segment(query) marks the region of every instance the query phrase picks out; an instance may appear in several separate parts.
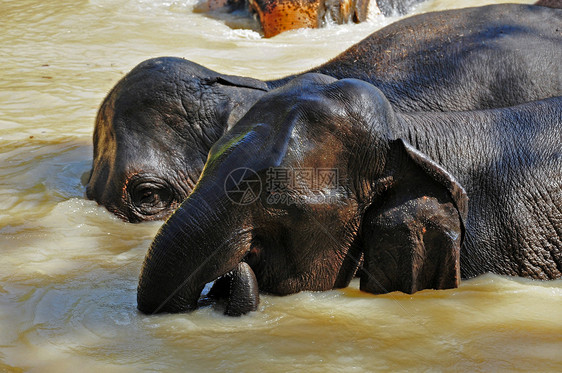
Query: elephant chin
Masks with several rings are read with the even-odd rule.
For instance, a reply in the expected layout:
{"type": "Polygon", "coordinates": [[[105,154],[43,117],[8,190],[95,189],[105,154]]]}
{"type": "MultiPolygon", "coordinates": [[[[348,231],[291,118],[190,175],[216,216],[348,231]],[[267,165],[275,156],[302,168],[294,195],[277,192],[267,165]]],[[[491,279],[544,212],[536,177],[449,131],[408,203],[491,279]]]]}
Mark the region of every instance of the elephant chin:
{"type": "Polygon", "coordinates": [[[239,316],[257,310],[259,302],[259,290],[256,277],[250,266],[246,262],[241,262],[235,269],[217,279],[209,292],[208,298],[223,301],[225,305],[224,314],[230,316],[239,316]]]}

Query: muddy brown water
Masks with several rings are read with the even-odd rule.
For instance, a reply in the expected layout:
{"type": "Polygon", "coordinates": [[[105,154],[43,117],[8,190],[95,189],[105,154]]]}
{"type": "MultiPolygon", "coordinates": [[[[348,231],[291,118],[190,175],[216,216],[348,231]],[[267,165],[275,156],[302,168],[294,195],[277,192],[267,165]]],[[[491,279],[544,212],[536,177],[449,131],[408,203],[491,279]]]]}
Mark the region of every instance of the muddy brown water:
{"type": "MultiPolygon", "coordinates": [[[[104,96],[120,77],[145,58],[166,55],[186,57],[221,72],[269,79],[307,69],[329,59],[373,31],[393,21],[372,13],[365,24],[292,31],[271,39],[262,39],[254,24],[242,16],[210,15],[193,12],[194,2],[157,0],[0,0],[0,246],[0,371],[71,372],[189,371],[346,372],[423,370],[438,371],[556,371],[562,368],[562,281],[540,282],[489,275],[463,282],[459,289],[443,291],[423,291],[411,296],[398,293],[376,296],[360,292],[356,281],[347,289],[318,293],[306,292],[284,297],[262,296],[259,311],[240,318],[227,318],[209,306],[189,314],[145,316],[136,312],[136,285],[144,253],[161,223],[125,224],[84,197],[83,175],[89,171],[92,154],[91,138],[96,110],[104,96]]],[[[420,6],[416,12],[488,3],[492,1],[435,1],[420,6]]]]}

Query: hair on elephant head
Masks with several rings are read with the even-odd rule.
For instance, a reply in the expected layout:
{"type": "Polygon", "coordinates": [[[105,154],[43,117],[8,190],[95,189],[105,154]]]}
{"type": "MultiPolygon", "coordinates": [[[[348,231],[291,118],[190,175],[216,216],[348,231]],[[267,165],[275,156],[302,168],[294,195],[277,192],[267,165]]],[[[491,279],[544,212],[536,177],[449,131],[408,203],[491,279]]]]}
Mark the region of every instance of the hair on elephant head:
{"type": "Polygon", "coordinates": [[[241,262],[247,263],[255,275],[261,291],[277,294],[288,294],[306,290],[324,290],[347,286],[357,269],[360,257],[365,255],[360,286],[365,290],[377,293],[399,290],[411,293],[426,288],[448,288],[457,286],[460,279],[460,248],[463,240],[468,198],[463,189],[446,170],[394,134],[399,121],[383,94],[372,85],[356,80],[337,80],[323,75],[308,74],[269,94],[253,106],[239,123],[213,146],[201,177],[193,193],[163,226],[149,249],[141,273],[138,290],[138,308],[145,313],[187,311],[195,308],[203,286],[235,268],[241,262]]]}

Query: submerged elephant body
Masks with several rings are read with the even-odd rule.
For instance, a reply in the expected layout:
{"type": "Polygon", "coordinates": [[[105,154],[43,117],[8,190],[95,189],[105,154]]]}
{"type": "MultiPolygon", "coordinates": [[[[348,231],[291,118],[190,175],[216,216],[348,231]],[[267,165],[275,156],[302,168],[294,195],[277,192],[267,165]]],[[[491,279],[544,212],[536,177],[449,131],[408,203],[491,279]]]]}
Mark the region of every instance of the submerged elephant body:
{"type": "MultiPolygon", "coordinates": [[[[381,90],[396,110],[402,112],[425,111],[456,111],[508,106],[562,94],[561,65],[562,55],[560,25],[562,21],[562,11],[542,7],[507,4],[423,14],[406,19],[381,29],[332,60],[310,71],[339,78],[356,78],[372,83],[381,90]]],[[[177,58],[156,58],[142,63],[125,76],[106,97],[99,110],[95,125],[93,166],[87,187],[87,197],[94,200],[125,220],[133,222],[166,218],[189,194],[198,179],[210,148],[265,92],[288,83],[294,76],[265,82],[255,79],[221,74],[189,61],[177,58]]]]}
{"type": "Polygon", "coordinates": [[[486,272],[543,279],[560,278],[562,273],[562,96],[509,108],[449,113],[397,114],[380,90],[363,81],[348,79],[338,81],[325,75],[312,74],[297,79],[260,99],[234,127],[214,145],[195,191],[165,223],[151,245],[142,268],[138,290],[138,308],[145,313],[193,310],[203,286],[245,261],[254,271],[260,291],[284,295],[304,290],[324,290],[347,286],[362,258],[361,289],[377,294],[398,290],[411,293],[426,288],[456,288],[461,277],[469,278],[486,272]],[[261,187],[254,180],[258,174],[262,185],[277,185],[285,180],[272,171],[321,170],[337,170],[337,184],[302,178],[284,186],[289,199],[275,198],[279,191],[261,187]],[[231,193],[247,188],[260,197],[253,201],[232,200],[231,193]],[[249,169],[244,179],[237,172],[241,169],[249,169]]]}

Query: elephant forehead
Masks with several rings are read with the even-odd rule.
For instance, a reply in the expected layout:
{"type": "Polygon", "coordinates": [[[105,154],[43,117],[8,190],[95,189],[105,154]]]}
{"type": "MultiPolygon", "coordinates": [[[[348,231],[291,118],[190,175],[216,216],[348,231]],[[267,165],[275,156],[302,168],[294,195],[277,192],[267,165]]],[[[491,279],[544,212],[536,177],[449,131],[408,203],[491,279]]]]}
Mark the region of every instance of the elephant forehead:
{"type": "Polygon", "coordinates": [[[288,83],[274,90],[261,97],[254,107],[266,106],[273,104],[277,105],[275,108],[277,112],[297,109],[304,105],[320,104],[328,98],[323,93],[325,87],[337,81],[335,78],[320,74],[308,73],[293,79],[288,83]]]}
{"type": "Polygon", "coordinates": [[[256,112],[265,113],[273,111],[282,114],[278,117],[294,117],[296,112],[308,121],[326,124],[335,123],[339,125],[345,122],[356,120],[363,120],[366,116],[376,114],[384,117],[392,113],[391,105],[381,91],[371,84],[355,79],[344,79],[335,81],[313,80],[308,79],[288,86],[264,96],[255,108],[256,112]]]}
{"type": "Polygon", "coordinates": [[[190,122],[192,126],[196,126],[197,122],[204,113],[212,110],[214,102],[209,102],[210,96],[202,84],[200,79],[194,76],[185,76],[171,73],[151,72],[132,74],[118,83],[106,100],[114,102],[111,109],[115,118],[122,119],[121,125],[128,126],[137,126],[141,123],[144,127],[155,126],[164,123],[172,127],[180,133],[186,128],[185,123],[190,122]]]}

